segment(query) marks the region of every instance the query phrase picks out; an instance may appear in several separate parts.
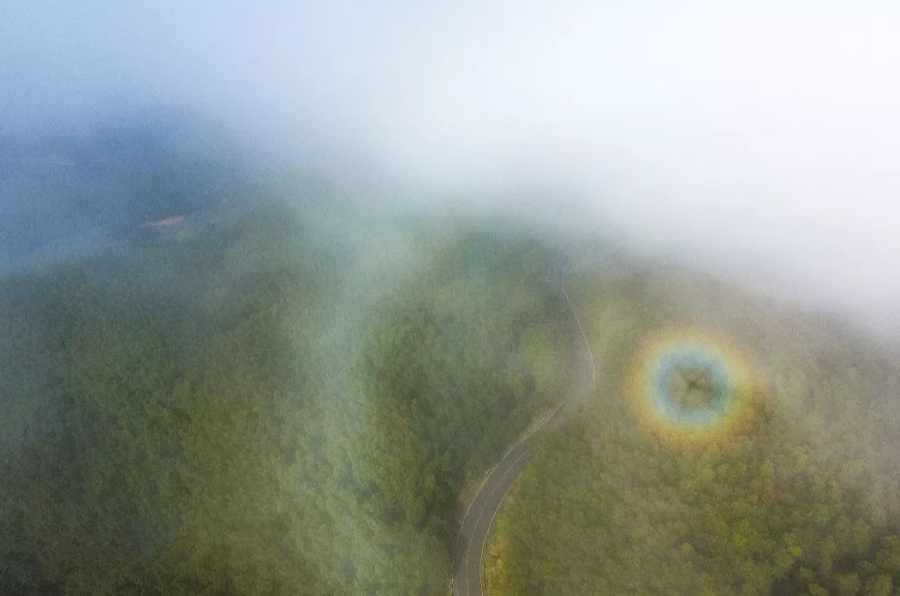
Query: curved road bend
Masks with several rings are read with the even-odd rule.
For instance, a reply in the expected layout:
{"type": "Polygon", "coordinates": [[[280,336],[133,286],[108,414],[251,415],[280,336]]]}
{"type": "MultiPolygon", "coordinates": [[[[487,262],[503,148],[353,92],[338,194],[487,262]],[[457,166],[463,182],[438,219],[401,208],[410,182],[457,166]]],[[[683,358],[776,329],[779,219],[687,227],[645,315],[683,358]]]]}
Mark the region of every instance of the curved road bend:
{"type": "Polygon", "coordinates": [[[465,514],[461,524],[454,555],[454,574],[452,586],[454,596],[483,596],[482,575],[482,561],[490,527],[515,479],[525,462],[537,431],[558,424],[569,405],[582,402],[591,395],[596,376],[593,358],[584,330],[566,291],[563,286],[562,292],[568,305],[573,330],[577,338],[577,373],[568,394],[568,398],[558,405],[544,420],[510,448],[499,462],[489,473],[465,514]]]}

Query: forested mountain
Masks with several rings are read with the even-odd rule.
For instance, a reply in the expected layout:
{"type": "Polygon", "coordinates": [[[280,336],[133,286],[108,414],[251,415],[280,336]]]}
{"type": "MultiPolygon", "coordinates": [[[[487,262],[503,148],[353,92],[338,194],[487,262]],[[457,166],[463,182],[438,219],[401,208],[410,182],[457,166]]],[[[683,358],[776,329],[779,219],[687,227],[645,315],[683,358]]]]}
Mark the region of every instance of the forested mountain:
{"type": "MultiPolygon", "coordinates": [[[[0,295],[0,594],[360,594],[443,594],[447,591],[460,494],[467,482],[481,475],[513,438],[560,398],[569,373],[566,312],[553,276],[556,252],[525,228],[459,219],[400,221],[390,216],[366,216],[366,210],[301,185],[296,202],[251,183],[233,188],[214,187],[175,225],[136,229],[139,218],[122,216],[129,228],[109,247],[3,277],[0,295]]],[[[166,175],[174,189],[184,168],[165,167],[147,180],[166,175]]],[[[191,175],[186,194],[204,178],[191,175]]]]}
{"type": "MultiPolygon", "coordinates": [[[[305,172],[282,177],[248,163],[219,136],[154,121],[33,149],[34,158],[0,161],[0,581],[0,595],[447,595],[460,514],[487,471],[531,425],[568,396],[580,353],[561,279],[584,326],[597,368],[594,399],[572,404],[540,434],[490,536],[487,578],[492,595],[615,594],[882,596],[900,594],[900,427],[897,422],[900,358],[830,318],[751,295],[678,266],[636,259],[622,248],[519,217],[391,200],[384,185],[305,172]],[[666,426],[636,406],[648,349],[674,332],[723,338],[728,370],[753,382],[733,394],[742,415],[718,430],[666,426]]],[[[688,349],[689,370],[666,386],[678,400],[660,405],[677,418],[693,408],[724,407],[710,360],[688,349]]]]}
{"type": "Polygon", "coordinates": [[[858,333],[825,317],[749,296],[732,287],[679,271],[643,264],[612,271],[587,265],[573,279],[573,296],[584,323],[599,369],[596,397],[565,425],[546,435],[511,493],[492,539],[488,579],[494,595],[659,594],[708,595],[888,595],[900,593],[900,426],[897,421],[900,362],[896,355],[863,339],[858,333]],[[729,336],[752,372],[756,390],[750,404],[752,422],[729,432],[681,443],[645,425],[634,409],[633,374],[646,340],[668,329],[697,329],[729,336]]]}

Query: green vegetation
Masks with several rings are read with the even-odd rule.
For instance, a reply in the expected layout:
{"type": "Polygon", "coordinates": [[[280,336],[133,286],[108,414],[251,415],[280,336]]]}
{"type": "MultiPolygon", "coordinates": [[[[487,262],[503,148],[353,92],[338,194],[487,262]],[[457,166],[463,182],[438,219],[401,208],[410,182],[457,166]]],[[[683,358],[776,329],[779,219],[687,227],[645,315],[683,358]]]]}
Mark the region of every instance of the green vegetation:
{"type": "Polygon", "coordinates": [[[714,386],[713,381],[708,372],[702,369],[689,367],[680,367],[670,382],[669,391],[676,405],[689,409],[703,408],[708,406],[714,395],[714,386]]]}
{"type": "Polygon", "coordinates": [[[886,596],[900,594],[900,428],[896,423],[900,369],[897,358],[862,341],[849,330],[812,315],[792,312],[703,279],[632,265],[624,272],[583,270],[571,292],[583,320],[600,370],[595,398],[565,425],[543,438],[510,494],[492,538],[489,576],[493,595],[730,595],[886,596]],[[763,388],[754,427],[696,449],[682,449],[653,437],[634,421],[624,380],[640,340],[668,325],[701,327],[727,333],[750,355],[763,388]]]}
{"type": "Polygon", "coordinates": [[[310,207],[302,224],[290,212],[261,209],[233,217],[225,212],[199,212],[178,229],[146,230],[112,256],[94,258],[39,277],[6,279],[0,303],[0,594],[310,594],[446,594],[456,527],[455,501],[466,481],[481,474],[536,414],[561,399],[569,372],[564,305],[548,278],[552,254],[523,230],[500,234],[461,224],[437,234],[421,227],[407,237],[407,255],[395,255],[397,227],[353,218],[334,207],[310,207]]]}
{"type": "MultiPolygon", "coordinates": [[[[456,221],[338,198],[325,179],[303,178],[303,198],[291,203],[292,183],[274,184],[206,134],[178,133],[152,123],[64,152],[71,164],[6,165],[0,174],[17,200],[0,226],[0,515],[0,595],[446,595],[461,495],[537,417],[563,399],[572,379],[571,322],[560,292],[558,254],[532,231],[507,222],[456,221]],[[140,222],[185,216],[171,227],[139,228],[140,222]]],[[[823,317],[790,311],[697,276],[627,261],[609,249],[606,266],[566,277],[599,366],[595,398],[540,438],[492,533],[488,579],[494,596],[608,594],[900,596],[900,429],[897,424],[898,360],[823,317]],[[659,440],[634,420],[626,379],[641,341],[668,326],[706,329],[729,337],[748,354],[761,390],[747,423],[690,447],[659,440]]],[[[685,367],[672,377],[671,396],[684,409],[707,408],[718,390],[710,371],[685,367]]]]}

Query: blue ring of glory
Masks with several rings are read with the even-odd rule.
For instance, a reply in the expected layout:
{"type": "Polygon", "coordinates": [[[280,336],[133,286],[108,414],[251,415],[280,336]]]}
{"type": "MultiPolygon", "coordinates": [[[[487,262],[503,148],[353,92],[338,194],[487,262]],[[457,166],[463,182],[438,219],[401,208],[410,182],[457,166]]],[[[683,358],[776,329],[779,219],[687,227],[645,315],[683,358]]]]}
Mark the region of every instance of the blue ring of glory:
{"type": "Polygon", "coordinates": [[[703,428],[711,426],[725,417],[732,404],[732,389],[728,373],[721,360],[696,346],[686,346],[673,349],[660,356],[653,367],[650,382],[653,405],[659,414],[676,426],[691,428],[703,428]],[[675,376],[683,369],[694,369],[706,374],[711,382],[711,393],[708,403],[701,407],[691,407],[679,403],[672,391],[672,384],[675,376]]]}

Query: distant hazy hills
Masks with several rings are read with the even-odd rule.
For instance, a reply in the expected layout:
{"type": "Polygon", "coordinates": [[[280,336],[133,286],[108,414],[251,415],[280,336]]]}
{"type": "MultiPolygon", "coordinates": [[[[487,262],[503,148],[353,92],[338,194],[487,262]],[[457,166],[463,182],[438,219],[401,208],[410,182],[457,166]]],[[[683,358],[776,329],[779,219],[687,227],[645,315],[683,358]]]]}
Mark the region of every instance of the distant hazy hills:
{"type": "Polygon", "coordinates": [[[133,235],[140,224],[186,215],[218,205],[247,185],[250,168],[234,146],[209,123],[174,114],[147,114],[86,129],[18,131],[0,138],[0,273],[29,266],[49,265],[69,257],[86,255],[133,235]]]}

